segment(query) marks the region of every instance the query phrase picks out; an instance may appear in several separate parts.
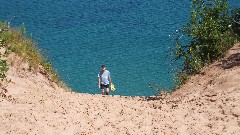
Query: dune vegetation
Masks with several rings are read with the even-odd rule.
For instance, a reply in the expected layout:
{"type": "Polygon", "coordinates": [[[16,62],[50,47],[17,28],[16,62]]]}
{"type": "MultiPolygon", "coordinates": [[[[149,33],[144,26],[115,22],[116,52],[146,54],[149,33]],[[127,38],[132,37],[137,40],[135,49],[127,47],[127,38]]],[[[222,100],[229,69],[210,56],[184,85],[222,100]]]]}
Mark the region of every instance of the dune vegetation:
{"type": "Polygon", "coordinates": [[[178,32],[176,39],[176,48],[173,52],[176,61],[181,60],[181,67],[176,76],[174,89],[178,88],[188,80],[190,76],[200,73],[200,70],[205,66],[219,59],[223,58],[229,48],[233,47],[233,45],[239,41],[240,31],[240,9],[231,9],[229,8],[227,0],[193,0],[190,15],[190,19],[188,23],[178,32]]]}
{"type": "MultiPolygon", "coordinates": [[[[6,60],[5,60],[7,56],[11,53],[15,53],[17,55],[22,58],[22,60],[28,63],[28,70],[34,72],[39,72],[45,75],[52,81],[63,87],[68,87],[59,79],[59,75],[53,70],[53,66],[52,65],[49,61],[47,57],[45,57],[41,54],[41,50],[37,47],[37,43],[34,42],[31,35],[29,36],[31,37],[27,37],[26,30],[26,29],[23,23],[22,26],[18,28],[11,28],[10,26],[10,22],[4,22],[0,21],[0,39],[1,47],[3,51],[1,51],[0,60],[0,79],[2,79],[2,81],[7,81],[6,75],[5,75],[9,68],[9,67],[6,60]]],[[[9,64],[13,64],[15,63],[11,63],[9,64]]]]}

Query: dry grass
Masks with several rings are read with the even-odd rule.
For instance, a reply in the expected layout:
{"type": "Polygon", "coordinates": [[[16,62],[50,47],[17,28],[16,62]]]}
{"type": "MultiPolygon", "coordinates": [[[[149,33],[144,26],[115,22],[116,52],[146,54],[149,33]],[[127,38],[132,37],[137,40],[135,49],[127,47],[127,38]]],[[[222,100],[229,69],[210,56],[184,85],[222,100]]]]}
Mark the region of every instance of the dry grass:
{"type": "Polygon", "coordinates": [[[29,66],[28,70],[35,72],[39,72],[45,75],[52,81],[56,83],[60,86],[64,88],[69,92],[69,88],[59,79],[59,75],[53,69],[53,68],[52,64],[48,61],[47,57],[42,56],[41,51],[37,46],[37,42],[36,44],[32,39],[32,36],[28,37],[27,38],[26,32],[26,28],[25,30],[24,24],[19,28],[10,28],[10,23],[6,23],[0,22],[0,26],[1,30],[0,36],[3,42],[4,47],[6,50],[4,54],[7,55],[13,52],[20,56],[24,62],[27,62],[29,66]]]}

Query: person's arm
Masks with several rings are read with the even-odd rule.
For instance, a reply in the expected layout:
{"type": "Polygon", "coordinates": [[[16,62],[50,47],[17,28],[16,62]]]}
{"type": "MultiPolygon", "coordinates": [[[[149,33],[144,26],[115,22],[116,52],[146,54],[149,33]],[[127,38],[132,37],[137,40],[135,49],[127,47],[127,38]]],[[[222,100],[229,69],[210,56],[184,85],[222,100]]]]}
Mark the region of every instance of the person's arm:
{"type": "Polygon", "coordinates": [[[109,78],[110,86],[112,85],[112,80],[110,76],[107,78],[109,78]]]}
{"type": "Polygon", "coordinates": [[[100,90],[100,77],[98,77],[98,84],[100,90]]]}
{"type": "Polygon", "coordinates": [[[98,86],[100,90],[100,80],[101,82],[100,77],[100,72],[98,75],[98,86]]]}

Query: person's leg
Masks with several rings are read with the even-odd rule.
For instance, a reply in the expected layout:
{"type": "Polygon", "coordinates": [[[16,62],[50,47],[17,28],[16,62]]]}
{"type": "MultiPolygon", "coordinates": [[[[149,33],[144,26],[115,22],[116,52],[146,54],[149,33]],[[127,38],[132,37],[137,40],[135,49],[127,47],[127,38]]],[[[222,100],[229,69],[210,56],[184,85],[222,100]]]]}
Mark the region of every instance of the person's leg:
{"type": "Polygon", "coordinates": [[[104,95],[104,87],[102,90],[102,95],[104,95]]]}
{"type": "Polygon", "coordinates": [[[108,95],[109,89],[109,85],[110,84],[106,85],[106,95],[108,95]]]}
{"type": "Polygon", "coordinates": [[[100,86],[102,91],[102,95],[104,95],[104,86],[101,84],[100,86]]]}
{"type": "Polygon", "coordinates": [[[106,95],[108,95],[109,89],[110,88],[106,88],[106,95]]]}

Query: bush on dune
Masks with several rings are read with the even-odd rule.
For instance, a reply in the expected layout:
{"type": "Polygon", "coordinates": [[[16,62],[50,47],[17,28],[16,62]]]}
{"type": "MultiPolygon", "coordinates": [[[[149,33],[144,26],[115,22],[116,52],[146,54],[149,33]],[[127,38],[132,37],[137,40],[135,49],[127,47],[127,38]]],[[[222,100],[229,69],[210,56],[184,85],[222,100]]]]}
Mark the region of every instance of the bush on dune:
{"type": "Polygon", "coordinates": [[[233,14],[230,14],[228,5],[227,0],[192,0],[192,7],[190,15],[190,20],[188,24],[182,27],[182,29],[176,39],[176,49],[174,50],[175,60],[181,60],[182,66],[181,70],[176,76],[176,81],[175,85],[176,85],[175,89],[179,88],[183,84],[187,81],[189,76],[199,73],[203,66],[207,65],[223,57],[228,49],[232,47],[237,40],[236,32],[240,33],[237,27],[240,23],[233,23],[234,17],[237,22],[240,19],[239,14],[240,12],[236,10],[233,14]]]}

